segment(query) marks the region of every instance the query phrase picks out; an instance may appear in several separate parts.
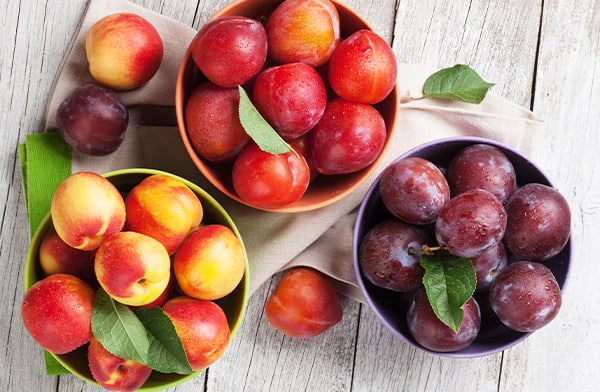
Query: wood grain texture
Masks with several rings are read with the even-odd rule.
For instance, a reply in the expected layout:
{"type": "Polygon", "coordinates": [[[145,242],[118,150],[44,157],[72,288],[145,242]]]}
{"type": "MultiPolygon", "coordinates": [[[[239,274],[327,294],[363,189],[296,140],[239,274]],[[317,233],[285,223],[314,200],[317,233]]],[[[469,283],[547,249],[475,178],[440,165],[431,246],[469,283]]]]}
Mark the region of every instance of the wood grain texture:
{"type": "MultiPolygon", "coordinates": [[[[271,328],[263,314],[265,300],[280,279],[280,274],[266,283],[251,297],[244,323],[224,358],[202,375],[171,391],[484,391],[595,391],[600,383],[595,361],[600,344],[600,304],[595,298],[600,271],[592,245],[600,235],[600,165],[597,158],[600,142],[600,5],[597,0],[514,0],[456,1],[434,0],[348,0],[346,4],[360,12],[393,47],[399,62],[420,64],[433,70],[459,63],[469,64],[487,80],[497,84],[491,91],[517,104],[527,107],[546,120],[546,136],[537,161],[571,203],[575,257],[561,312],[556,320],[521,344],[502,353],[472,360],[454,360],[426,354],[402,343],[381,325],[370,308],[344,298],[344,317],[341,323],[317,338],[302,340],[285,337],[271,328]]],[[[0,305],[0,391],[99,391],[73,376],[45,377],[41,351],[24,330],[20,316],[23,266],[29,239],[17,150],[27,134],[38,132],[44,121],[45,104],[53,79],[86,4],[79,0],[1,1],[0,22],[0,132],[4,139],[0,146],[0,282],[4,298],[0,305]]],[[[227,4],[228,0],[134,0],[134,2],[199,29],[213,13],[227,4]]]]}

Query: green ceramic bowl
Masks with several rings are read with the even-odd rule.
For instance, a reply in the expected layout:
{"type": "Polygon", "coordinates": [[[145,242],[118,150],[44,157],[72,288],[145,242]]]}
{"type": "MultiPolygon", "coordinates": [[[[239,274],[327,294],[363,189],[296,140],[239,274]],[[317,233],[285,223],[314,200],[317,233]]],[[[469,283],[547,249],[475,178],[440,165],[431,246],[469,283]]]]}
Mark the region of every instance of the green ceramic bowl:
{"type": "MultiPolygon", "coordinates": [[[[181,180],[197,194],[203,206],[204,215],[203,224],[218,223],[227,226],[241,239],[240,234],[234,222],[222,206],[209,194],[204,190],[188,180],[166,172],[152,169],[134,169],[117,170],[104,174],[120,191],[126,192],[146,177],[155,174],[164,174],[181,180]]],[[[248,261],[246,257],[246,271],[241,281],[234,291],[225,297],[215,301],[224,311],[227,316],[231,332],[232,340],[241,325],[247,306],[249,295],[249,284],[248,261]]],[[[25,291],[44,276],[38,261],[39,248],[45,233],[52,225],[51,217],[49,213],[43,220],[33,236],[26,259],[24,282],[25,291]]],[[[87,344],[74,351],[63,355],[51,354],[60,364],[76,376],[86,381],[98,385],[93,379],[87,364],[87,344]]],[[[159,391],[186,382],[201,373],[203,371],[197,371],[187,375],[159,373],[155,371],[139,391],[159,391]]]]}

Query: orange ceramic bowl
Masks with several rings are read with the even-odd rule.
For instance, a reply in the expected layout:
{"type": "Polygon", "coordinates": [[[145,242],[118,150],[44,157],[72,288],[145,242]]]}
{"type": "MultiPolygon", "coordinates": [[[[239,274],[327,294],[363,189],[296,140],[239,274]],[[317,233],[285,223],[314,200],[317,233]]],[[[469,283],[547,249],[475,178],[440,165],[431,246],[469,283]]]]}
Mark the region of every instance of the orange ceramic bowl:
{"type": "MultiPolygon", "coordinates": [[[[275,212],[286,212],[290,213],[308,211],[324,207],[338,201],[348,195],[365,182],[378,166],[390,144],[390,140],[395,129],[397,112],[400,100],[398,90],[396,86],[387,98],[375,106],[383,116],[387,130],[387,137],[382,151],[378,158],[369,166],[357,172],[341,175],[321,175],[311,183],[302,198],[291,204],[278,208],[268,209],[248,203],[238,196],[233,186],[231,178],[231,165],[216,165],[206,161],[195,152],[187,133],[184,113],[188,96],[199,83],[206,80],[192,59],[190,46],[188,47],[179,70],[176,85],[176,116],[181,137],[186,149],[194,163],[200,171],[216,188],[229,197],[241,203],[254,208],[275,212]]],[[[236,0],[215,14],[212,19],[229,15],[241,15],[264,21],[283,0],[236,0]]],[[[374,30],[366,20],[346,5],[336,0],[332,0],[339,13],[342,39],[360,29],[374,30]]]]}

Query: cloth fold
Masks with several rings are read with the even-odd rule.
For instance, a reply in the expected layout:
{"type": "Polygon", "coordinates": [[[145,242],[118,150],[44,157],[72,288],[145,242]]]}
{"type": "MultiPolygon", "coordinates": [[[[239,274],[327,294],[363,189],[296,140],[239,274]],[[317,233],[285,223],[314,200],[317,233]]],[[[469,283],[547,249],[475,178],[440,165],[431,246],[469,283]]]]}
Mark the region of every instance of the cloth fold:
{"type": "Polygon", "coordinates": [[[402,153],[422,143],[445,137],[467,135],[490,138],[514,147],[535,161],[538,146],[543,136],[544,123],[530,111],[491,93],[478,105],[459,102],[428,99],[410,99],[409,92],[421,91],[424,80],[434,71],[418,65],[398,64],[398,87],[403,93],[394,137],[383,161],[371,178],[349,196],[330,206],[314,211],[295,214],[272,213],[251,209],[233,201],[222,194],[203,177],[187,155],[176,126],[173,109],[175,82],[181,60],[196,31],[190,27],[125,0],[91,0],[58,73],[48,101],[45,132],[34,135],[20,148],[24,185],[26,191],[32,229],[36,228],[36,220],[32,219],[33,203],[38,211],[48,211],[52,184],[58,180],[56,175],[47,187],[34,186],[33,178],[48,178],[54,166],[42,164],[53,159],[71,163],[69,170],[54,174],[64,178],[70,172],[89,170],[101,173],[122,168],[145,167],[165,170],[185,177],[207,190],[226,208],[238,226],[247,249],[250,266],[250,292],[254,291],[274,274],[289,268],[302,265],[315,268],[334,278],[340,293],[359,301],[364,301],[357,284],[352,264],[352,233],[356,210],[368,188],[386,165],[402,153]],[[29,154],[35,143],[52,141],[56,145],[55,114],[58,106],[76,86],[93,81],[87,70],[84,44],[86,31],[100,17],[115,12],[135,12],[151,21],[160,33],[165,45],[165,57],[157,75],[146,85],[136,90],[120,93],[124,101],[131,109],[130,125],[123,143],[115,153],[102,157],[85,156],[62,146],[52,154],[29,154]],[[38,197],[39,192],[45,193],[45,197],[38,197]]]}

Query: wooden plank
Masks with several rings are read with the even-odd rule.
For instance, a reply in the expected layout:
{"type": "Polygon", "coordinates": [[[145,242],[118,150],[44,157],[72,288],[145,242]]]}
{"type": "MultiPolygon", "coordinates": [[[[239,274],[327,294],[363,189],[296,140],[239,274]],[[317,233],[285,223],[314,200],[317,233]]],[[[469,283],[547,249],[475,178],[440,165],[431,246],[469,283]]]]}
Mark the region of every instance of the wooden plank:
{"type": "Polygon", "coordinates": [[[571,205],[574,254],[571,276],[564,294],[562,308],[556,319],[521,345],[506,352],[500,383],[500,391],[529,391],[534,384],[537,390],[552,391],[596,391],[600,382],[600,374],[588,365],[595,362],[600,344],[600,331],[596,327],[600,322],[600,304],[594,299],[600,277],[598,269],[592,265],[597,253],[592,245],[600,234],[600,192],[598,188],[600,169],[598,154],[600,119],[598,108],[600,104],[600,3],[594,0],[578,1],[553,0],[544,2],[540,47],[533,109],[546,120],[546,132],[540,164],[571,205]]]}

